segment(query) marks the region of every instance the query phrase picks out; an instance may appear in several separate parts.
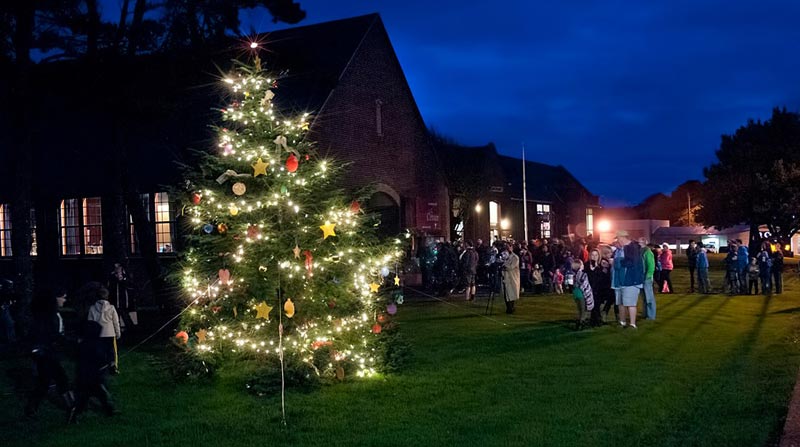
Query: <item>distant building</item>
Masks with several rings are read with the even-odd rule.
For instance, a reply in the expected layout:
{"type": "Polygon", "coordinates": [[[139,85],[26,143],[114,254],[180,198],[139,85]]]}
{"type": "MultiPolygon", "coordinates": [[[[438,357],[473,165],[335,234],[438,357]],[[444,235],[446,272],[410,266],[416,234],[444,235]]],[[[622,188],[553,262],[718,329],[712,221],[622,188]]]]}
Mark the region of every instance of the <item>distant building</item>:
{"type": "MultiPolygon", "coordinates": [[[[523,180],[522,159],[500,155],[492,143],[485,146],[471,147],[444,143],[436,146],[448,176],[453,216],[464,215],[463,223],[454,221],[453,236],[474,240],[491,240],[502,238],[524,239],[523,180]],[[477,202],[467,204],[470,208],[462,211],[464,190],[473,198],[478,198],[477,202]]],[[[598,197],[590,192],[564,166],[555,166],[527,160],[526,165],[528,216],[528,235],[529,239],[540,238],[583,237],[596,232],[594,214],[600,208],[598,197]]]]}

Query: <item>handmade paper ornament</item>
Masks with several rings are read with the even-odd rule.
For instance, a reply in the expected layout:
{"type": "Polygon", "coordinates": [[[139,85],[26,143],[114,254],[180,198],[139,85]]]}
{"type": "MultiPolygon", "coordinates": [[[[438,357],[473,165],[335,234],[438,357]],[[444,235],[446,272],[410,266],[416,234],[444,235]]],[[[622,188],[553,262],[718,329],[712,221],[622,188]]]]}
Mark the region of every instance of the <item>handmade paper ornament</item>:
{"type": "Polygon", "coordinates": [[[292,249],[295,258],[298,259],[300,258],[301,250],[298,245],[296,245],[293,250],[292,249]]]}
{"type": "Polygon", "coordinates": [[[238,215],[239,211],[239,208],[235,205],[231,205],[229,208],[229,213],[233,216],[234,216],[238,215]]]}
{"type": "Polygon", "coordinates": [[[285,185],[281,185],[280,190],[281,194],[286,194],[288,191],[287,187],[285,185]]]}
{"type": "Polygon", "coordinates": [[[188,333],[185,331],[181,331],[177,333],[176,333],[175,337],[179,343],[184,344],[184,345],[188,343],[189,337],[188,333]]]}
{"type": "Polygon", "coordinates": [[[279,151],[280,150],[289,151],[290,149],[287,144],[287,139],[284,135],[280,135],[275,138],[273,142],[275,143],[279,151]]]}
{"type": "Polygon", "coordinates": [[[354,201],[351,202],[350,207],[350,212],[354,214],[359,212],[361,210],[359,202],[354,200],[354,201]]]}
{"type": "Polygon", "coordinates": [[[402,294],[400,294],[395,298],[395,302],[400,305],[402,305],[404,301],[404,298],[402,294]]]}
{"type": "Polygon", "coordinates": [[[210,224],[205,224],[203,227],[203,231],[208,234],[211,234],[214,230],[214,226],[210,224]]]}
{"type": "Polygon", "coordinates": [[[232,190],[235,195],[239,196],[243,195],[246,191],[246,186],[245,184],[241,182],[237,182],[232,185],[232,190]]]}
{"type": "Polygon", "coordinates": [[[240,174],[233,170],[227,170],[216,179],[217,183],[221,185],[225,183],[229,178],[248,178],[253,177],[249,174],[240,174]]]}
{"type": "Polygon", "coordinates": [[[400,277],[396,275],[395,274],[394,281],[394,285],[396,286],[400,286],[400,277]]]}
{"type": "Polygon", "coordinates": [[[202,343],[203,342],[205,342],[207,335],[207,331],[204,329],[202,329],[194,333],[196,336],[198,341],[202,343]]]}
{"type": "Polygon", "coordinates": [[[394,303],[389,303],[387,306],[386,310],[389,315],[395,315],[397,311],[397,305],[394,303]]]}
{"type": "Polygon", "coordinates": [[[344,369],[340,366],[337,366],[336,369],[336,375],[337,379],[341,381],[342,380],[344,379],[345,375],[344,369]]]}
{"type": "Polygon", "coordinates": [[[380,285],[374,282],[373,282],[369,284],[370,292],[373,293],[377,293],[379,289],[380,285]]]}
{"type": "Polygon", "coordinates": [[[292,318],[294,316],[295,312],[295,308],[294,303],[290,300],[292,299],[287,299],[284,305],[284,310],[288,318],[292,318]]]}
{"type": "Polygon", "coordinates": [[[202,199],[202,195],[200,193],[196,192],[192,194],[192,199],[191,197],[192,202],[194,205],[198,205],[200,204],[202,199]]]}
{"type": "Polygon", "coordinates": [[[298,160],[295,156],[294,154],[290,154],[286,161],[286,168],[288,172],[293,173],[298,169],[299,164],[298,160]]]}
{"type": "Polygon", "coordinates": [[[261,101],[261,106],[263,107],[267,107],[275,95],[271,90],[267,90],[264,96],[261,101]]]}
{"type": "Polygon", "coordinates": [[[382,330],[382,328],[380,324],[376,323],[373,325],[371,330],[373,334],[380,334],[382,330]]]}
{"type": "Polygon", "coordinates": [[[255,163],[252,166],[254,170],[253,177],[257,177],[261,175],[266,175],[266,170],[269,164],[265,162],[259,157],[255,163]]]}
{"type": "Polygon", "coordinates": [[[219,225],[218,223],[217,229],[220,234],[224,234],[227,232],[228,228],[226,224],[222,223],[220,223],[219,225]]]}
{"type": "Polygon", "coordinates": [[[255,239],[257,238],[259,234],[259,230],[258,226],[254,225],[250,225],[247,229],[247,237],[251,239],[255,239]]]}
{"type": "Polygon", "coordinates": [[[330,223],[326,223],[326,224],[319,227],[323,232],[323,239],[327,239],[330,236],[336,236],[335,231],[335,224],[330,223]]]}
{"type": "Polygon", "coordinates": [[[382,277],[386,278],[389,274],[390,273],[389,268],[384,266],[384,267],[381,268],[380,273],[382,277]]]}
{"type": "Polygon", "coordinates": [[[307,275],[311,276],[313,274],[312,269],[313,271],[313,257],[312,253],[308,250],[304,250],[303,253],[305,257],[305,266],[307,273],[307,275]]]}
{"type": "Polygon", "coordinates": [[[229,270],[227,269],[220,269],[218,272],[219,283],[223,285],[226,285],[230,283],[230,281],[231,275],[229,270]]]}
{"type": "Polygon", "coordinates": [[[270,306],[265,303],[267,302],[262,301],[262,302],[258,304],[255,308],[257,312],[256,318],[259,319],[264,319],[268,320],[269,318],[269,314],[273,308],[273,307],[270,306]]]}

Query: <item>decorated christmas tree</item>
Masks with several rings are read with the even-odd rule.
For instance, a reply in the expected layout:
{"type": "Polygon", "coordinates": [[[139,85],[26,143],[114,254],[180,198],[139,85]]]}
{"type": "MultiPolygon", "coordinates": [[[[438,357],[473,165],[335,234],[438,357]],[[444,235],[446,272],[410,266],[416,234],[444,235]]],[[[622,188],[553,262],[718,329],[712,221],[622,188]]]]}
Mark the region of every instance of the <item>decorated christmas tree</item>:
{"type": "Polygon", "coordinates": [[[279,80],[262,68],[258,56],[251,65],[238,64],[222,83],[229,90],[217,132],[217,147],[199,155],[199,164],[185,170],[186,213],[192,223],[179,273],[187,305],[175,340],[195,356],[239,357],[300,365],[322,378],[368,377],[380,371],[387,351],[384,345],[393,326],[392,319],[402,301],[397,265],[402,255],[401,240],[380,241],[374,234],[375,218],[360,207],[363,197],[346,194],[335,185],[343,166],[317,156],[313,142],[305,139],[312,119],[308,113],[290,117],[272,103],[279,93],[279,80]]]}

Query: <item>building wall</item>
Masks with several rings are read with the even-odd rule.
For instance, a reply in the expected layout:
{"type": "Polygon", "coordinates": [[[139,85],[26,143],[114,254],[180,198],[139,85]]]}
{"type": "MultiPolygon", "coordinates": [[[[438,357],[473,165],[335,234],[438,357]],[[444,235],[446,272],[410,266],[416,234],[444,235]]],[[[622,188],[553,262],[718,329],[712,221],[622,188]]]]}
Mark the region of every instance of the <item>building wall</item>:
{"type": "Polygon", "coordinates": [[[403,227],[421,229],[428,223],[439,228],[431,228],[428,232],[449,237],[449,211],[447,190],[424,124],[382,24],[377,20],[364,39],[343,75],[339,84],[329,97],[315,123],[313,137],[318,143],[318,150],[323,155],[327,154],[353,164],[344,177],[345,185],[355,187],[381,183],[393,189],[401,198],[403,227]],[[425,213],[421,208],[428,203],[437,203],[438,223],[421,222],[425,213]],[[380,115],[380,129],[377,123],[380,115]]]}

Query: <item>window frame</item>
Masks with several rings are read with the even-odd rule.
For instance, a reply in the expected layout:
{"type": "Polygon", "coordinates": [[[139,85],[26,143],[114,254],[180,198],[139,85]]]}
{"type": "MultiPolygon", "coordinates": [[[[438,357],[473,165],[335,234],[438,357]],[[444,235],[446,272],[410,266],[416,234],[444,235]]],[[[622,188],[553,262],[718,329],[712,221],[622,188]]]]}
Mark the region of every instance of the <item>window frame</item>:
{"type": "Polygon", "coordinates": [[[75,197],[62,199],[57,210],[57,217],[59,248],[59,257],[66,258],[89,257],[102,257],[104,253],[102,199],[99,195],[94,197],[75,197]],[[65,206],[66,202],[74,202],[75,215],[71,217],[77,223],[67,225],[66,220],[65,206]],[[89,251],[92,229],[99,229],[100,236],[98,245],[91,245],[100,249],[93,252],[89,251]],[[91,216],[99,219],[99,223],[90,223],[89,200],[97,200],[97,213],[91,216]],[[74,238],[74,243],[77,248],[77,252],[71,252],[70,245],[67,241],[74,238]],[[75,237],[67,233],[69,229],[74,229],[75,237]]]}

